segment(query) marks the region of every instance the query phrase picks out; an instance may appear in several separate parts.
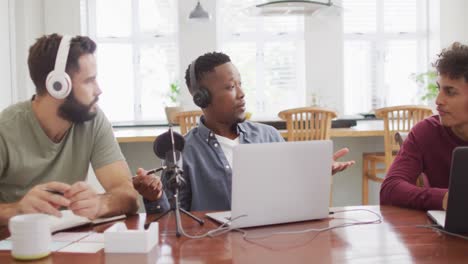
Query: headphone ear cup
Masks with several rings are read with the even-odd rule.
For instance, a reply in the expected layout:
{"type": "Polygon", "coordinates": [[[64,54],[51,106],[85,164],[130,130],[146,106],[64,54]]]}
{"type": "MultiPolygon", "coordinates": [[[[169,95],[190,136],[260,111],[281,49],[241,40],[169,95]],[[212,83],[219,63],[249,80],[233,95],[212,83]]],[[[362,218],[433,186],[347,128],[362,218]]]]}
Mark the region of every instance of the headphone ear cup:
{"type": "Polygon", "coordinates": [[[194,103],[201,108],[206,108],[211,102],[211,96],[208,90],[202,87],[200,87],[199,90],[194,93],[193,98],[194,103]]]}
{"type": "Polygon", "coordinates": [[[46,82],[46,86],[47,90],[51,96],[57,99],[63,99],[67,97],[70,93],[72,88],[72,85],[71,80],[69,76],[66,72],[56,72],[55,70],[51,72],[47,75],[46,82]]]}

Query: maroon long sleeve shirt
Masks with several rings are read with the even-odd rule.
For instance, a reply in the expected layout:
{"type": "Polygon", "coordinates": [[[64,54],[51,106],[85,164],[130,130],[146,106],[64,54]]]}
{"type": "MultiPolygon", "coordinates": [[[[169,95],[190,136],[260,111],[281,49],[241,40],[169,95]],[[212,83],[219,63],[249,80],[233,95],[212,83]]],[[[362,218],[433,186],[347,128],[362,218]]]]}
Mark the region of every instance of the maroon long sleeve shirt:
{"type": "Polygon", "coordinates": [[[409,134],[388,172],[380,190],[380,203],[383,205],[393,205],[424,210],[441,210],[443,198],[448,189],[452,155],[454,148],[458,146],[467,146],[468,142],[463,141],[454,134],[450,128],[442,126],[438,115],[427,118],[415,125],[409,134]],[[419,187],[415,185],[417,178],[422,172],[426,175],[430,187],[419,187]]]}

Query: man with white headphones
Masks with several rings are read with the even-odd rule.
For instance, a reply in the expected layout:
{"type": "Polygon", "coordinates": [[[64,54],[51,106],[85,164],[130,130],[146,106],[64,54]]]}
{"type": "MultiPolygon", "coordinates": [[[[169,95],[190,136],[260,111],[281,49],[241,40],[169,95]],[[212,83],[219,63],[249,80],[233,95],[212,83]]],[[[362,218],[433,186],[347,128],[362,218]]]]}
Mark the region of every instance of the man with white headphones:
{"type": "Polygon", "coordinates": [[[43,213],[60,216],[59,207],[66,207],[76,214],[92,219],[105,216],[137,212],[137,195],[130,180],[131,174],[127,164],[114,137],[111,125],[96,103],[101,92],[96,80],[95,42],[87,37],[78,36],[74,38],[53,34],[39,38],[29,51],[28,63],[30,75],[36,87],[36,93],[31,100],[12,105],[0,113],[0,225],[6,224],[13,215],[28,213],[43,213]],[[90,163],[98,179],[106,191],[106,194],[97,194],[85,181],[87,174],[90,163]]]}

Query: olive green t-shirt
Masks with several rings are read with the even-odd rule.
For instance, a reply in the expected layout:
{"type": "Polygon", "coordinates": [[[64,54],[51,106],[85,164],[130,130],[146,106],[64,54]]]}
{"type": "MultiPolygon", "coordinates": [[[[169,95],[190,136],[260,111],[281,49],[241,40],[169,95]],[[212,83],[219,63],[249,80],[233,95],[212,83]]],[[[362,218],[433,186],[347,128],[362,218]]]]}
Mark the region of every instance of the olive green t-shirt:
{"type": "Polygon", "coordinates": [[[57,181],[72,184],[86,179],[90,162],[94,170],[112,163],[124,159],[119,146],[113,134],[112,126],[99,108],[95,118],[81,124],[73,124],[60,143],[55,143],[46,135],[32,109],[32,101],[26,101],[10,106],[0,113],[0,202],[16,202],[31,188],[38,184],[53,181],[57,181]]]}

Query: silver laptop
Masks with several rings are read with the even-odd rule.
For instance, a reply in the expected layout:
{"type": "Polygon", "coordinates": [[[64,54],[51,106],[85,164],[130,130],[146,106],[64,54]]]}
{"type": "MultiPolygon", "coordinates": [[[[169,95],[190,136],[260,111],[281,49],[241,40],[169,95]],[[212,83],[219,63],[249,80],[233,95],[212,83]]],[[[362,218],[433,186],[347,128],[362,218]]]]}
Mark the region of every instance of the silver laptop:
{"type": "Polygon", "coordinates": [[[328,218],[330,193],[332,157],[333,143],[329,140],[317,141],[273,143],[255,144],[242,144],[235,147],[233,154],[233,167],[231,211],[206,214],[207,216],[221,223],[228,223],[235,228],[258,226],[316,219],[328,218]],[[230,218],[234,221],[229,223],[230,218]]]}
{"type": "Polygon", "coordinates": [[[455,233],[468,233],[468,203],[465,202],[468,200],[468,177],[466,177],[468,170],[468,147],[458,147],[453,150],[449,187],[449,194],[447,206],[447,211],[438,211],[436,210],[428,211],[428,215],[435,223],[439,225],[447,231],[455,233]]]}

